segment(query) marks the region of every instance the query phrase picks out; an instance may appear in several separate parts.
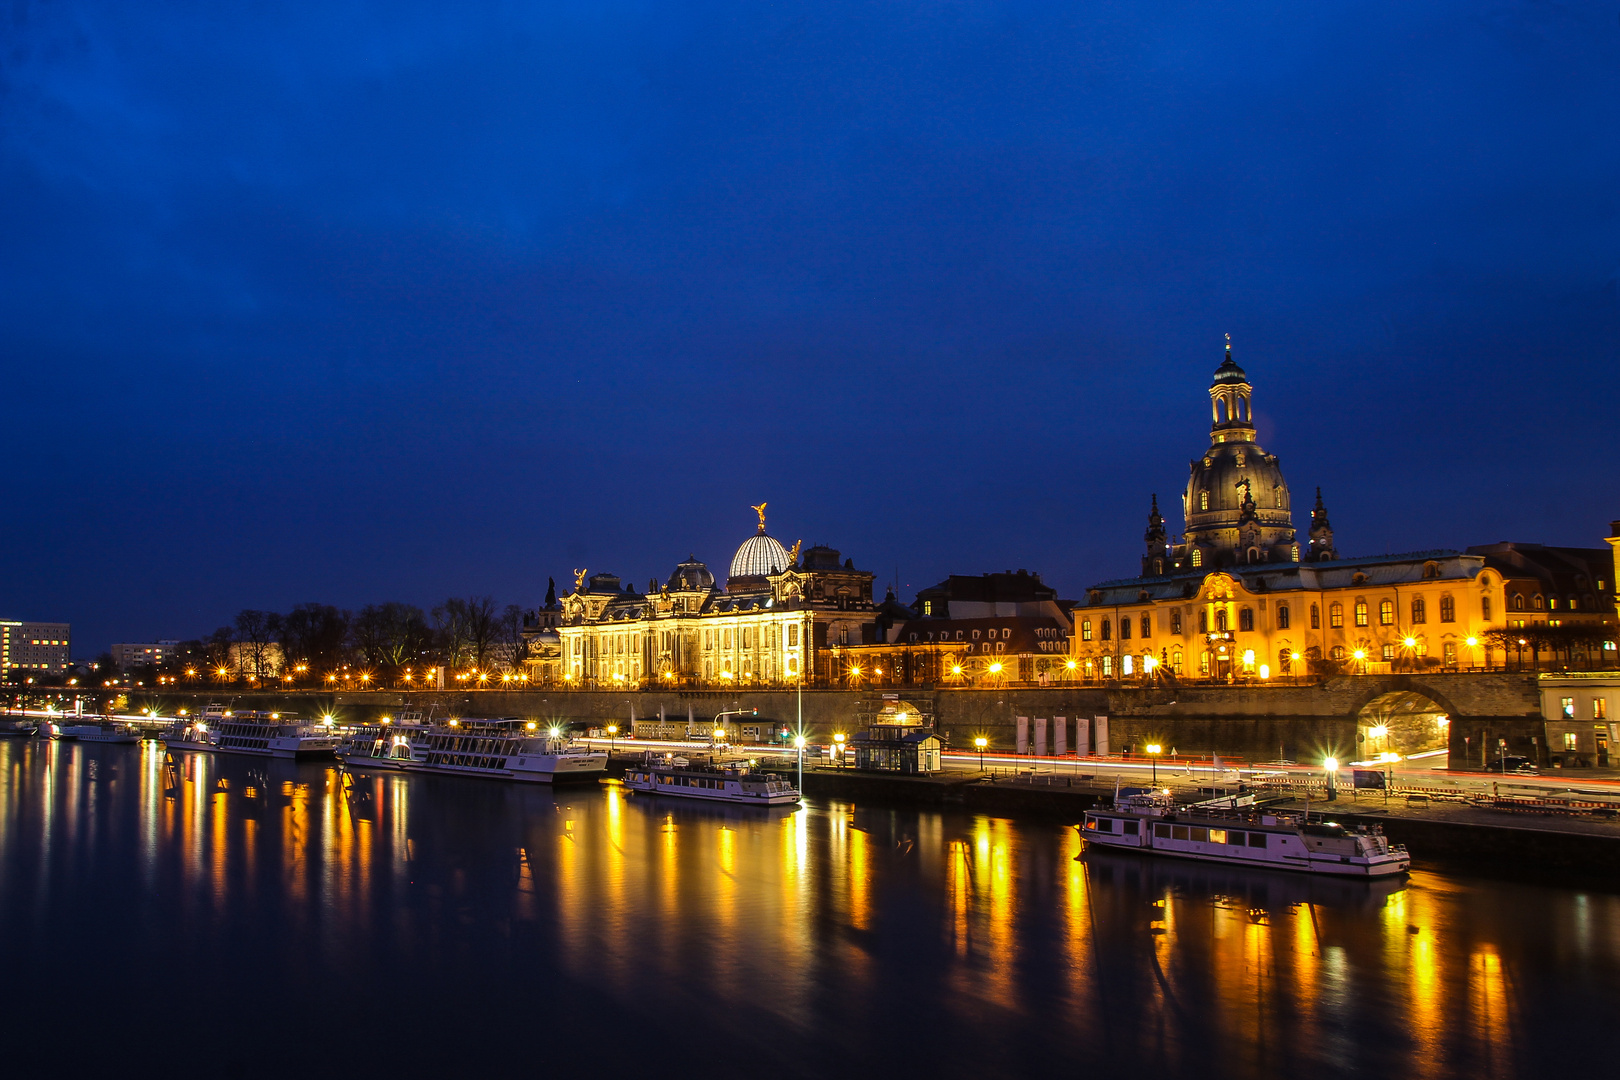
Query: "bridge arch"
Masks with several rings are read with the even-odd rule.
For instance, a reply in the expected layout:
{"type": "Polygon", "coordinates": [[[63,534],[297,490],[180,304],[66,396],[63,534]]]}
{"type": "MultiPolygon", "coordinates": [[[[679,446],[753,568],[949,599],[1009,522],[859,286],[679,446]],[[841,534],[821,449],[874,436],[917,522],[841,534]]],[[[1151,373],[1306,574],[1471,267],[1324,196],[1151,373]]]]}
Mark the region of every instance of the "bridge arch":
{"type": "Polygon", "coordinates": [[[1415,680],[1402,679],[1393,684],[1387,682],[1366,694],[1354,712],[1356,727],[1356,755],[1358,760],[1376,760],[1380,754],[1394,753],[1405,757],[1413,754],[1446,750],[1449,744],[1450,721],[1456,710],[1446,696],[1415,680]]]}

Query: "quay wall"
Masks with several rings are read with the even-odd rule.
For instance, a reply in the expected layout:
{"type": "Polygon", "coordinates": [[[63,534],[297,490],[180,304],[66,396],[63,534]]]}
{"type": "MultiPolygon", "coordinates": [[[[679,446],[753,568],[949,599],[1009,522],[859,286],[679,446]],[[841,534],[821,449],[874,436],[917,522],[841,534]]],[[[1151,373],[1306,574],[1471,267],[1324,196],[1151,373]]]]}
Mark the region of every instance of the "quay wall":
{"type": "MultiPolygon", "coordinates": [[[[934,716],[937,729],[952,748],[967,748],[981,735],[997,753],[1016,748],[1016,718],[1065,718],[1072,751],[1075,719],[1108,716],[1112,751],[1156,741],[1182,755],[1218,754],[1255,761],[1348,754],[1355,746],[1357,719],[1370,703],[1398,694],[1420,694],[1451,715],[1452,759],[1457,766],[1479,759],[1482,747],[1508,739],[1507,753],[1527,752],[1539,730],[1539,701],[1534,674],[1473,673],[1348,676],[1307,684],[1160,684],[1146,687],[1071,684],[1044,688],[898,689],[901,700],[934,716]]],[[[730,709],[758,709],[761,720],[792,727],[801,715],[813,741],[828,742],[833,731],[855,731],[881,706],[883,690],[767,690],[609,691],[548,689],[509,691],[301,693],[229,694],[216,690],[154,692],[131,696],[131,706],[154,705],[166,716],[210,701],[233,700],[244,708],[279,709],[313,717],[331,710],[345,720],[368,720],[412,702],[424,708],[431,703],[465,715],[512,715],[552,722],[617,723],[628,732],[632,717],[705,720],[730,709]]]]}

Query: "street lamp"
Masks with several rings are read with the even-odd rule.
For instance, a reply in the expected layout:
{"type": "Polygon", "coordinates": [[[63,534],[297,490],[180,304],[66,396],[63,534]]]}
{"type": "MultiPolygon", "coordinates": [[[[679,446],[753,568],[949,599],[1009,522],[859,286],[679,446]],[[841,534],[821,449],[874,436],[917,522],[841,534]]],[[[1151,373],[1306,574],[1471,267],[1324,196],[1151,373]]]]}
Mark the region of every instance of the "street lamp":
{"type": "Polygon", "coordinates": [[[798,758],[798,789],[802,797],[803,789],[803,766],[804,748],[807,741],[802,733],[795,736],[794,743],[797,750],[798,758]]]}
{"type": "Polygon", "coordinates": [[[616,734],[619,729],[616,724],[608,724],[607,731],[610,737],[610,757],[614,751],[616,734]]]}
{"type": "Polygon", "coordinates": [[[981,736],[974,739],[974,744],[978,751],[980,760],[981,772],[984,773],[984,754],[988,741],[986,737],[981,736]]]}
{"type": "Polygon", "coordinates": [[[1333,757],[1325,757],[1323,763],[1326,780],[1326,791],[1328,800],[1333,801],[1337,799],[1336,780],[1336,773],[1339,767],[1339,761],[1333,757]]]}
{"type": "Polygon", "coordinates": [[[842,768],[845,762],[846,744],[846,735],[842,733],[835,733],[833,737],[836,745],[836,751],[838,759],[839,767],[842,768]]]}
{"type": "Polygon", "coordinates": [[[1151,760],[1152,764],[1152,783],[1156,788],[1156,768],[1157,758],[1162,752],[1162,745],[1157,743],[1147,745],[1145,749],[1151,760]]]}

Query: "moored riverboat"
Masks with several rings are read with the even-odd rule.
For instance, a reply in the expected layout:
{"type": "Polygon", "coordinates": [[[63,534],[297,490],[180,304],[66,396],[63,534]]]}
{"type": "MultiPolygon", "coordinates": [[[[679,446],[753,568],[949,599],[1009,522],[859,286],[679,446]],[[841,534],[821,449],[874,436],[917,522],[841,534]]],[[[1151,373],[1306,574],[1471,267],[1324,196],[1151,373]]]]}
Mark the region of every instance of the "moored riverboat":
{"type": "Polygon", "coordinates": [[[605,772],[608,754],[573,742],[560,728],[540,732],[538,722],[516,718],[456,718],[437,723],[423,723],[417,715],[405,715],[399,721],[365,726],[354,731],[338,755],[349,768],[447,774],[543,783],[595,779],[605,772]]]}
{"type": "Polygon", "coordinates": [[[239,712],[210,706],[196,720],[177,723],[163,737],[164,746],[171,751],[204,751],[290,759],[331,758],[342,741],[329,725],[312,725],[293,716],[273,712],[251,711],[239,712]]]}
{"type": "Polygon", "coordinates": [[[1404,845],[1391,844],[1378,826],[1349,828],[1337,822],[1313,821],[1304,813],[1261,809],[1251,799],[1225,798],[1178,806],[1166,790],[1120,792],[1109,807],[1089,810],[1079,828],[1088,845],[1218,863],[1279,868],[1308,873],[1358,878],[1378,878],[1407,873],[1411,859],[1404,845]]]}
{"type": "Polygon", "coordinates": [[[53,738],[68,739],[88,743],[127,744],[137,743],[141,737],[140,732],[128,724],[107,723],[109,724],[73,724],[53,725],[53,738]]]}
{"type": "Polygon", "coordinates": [[[740,805],[774,806],[797,804],[801,793],[779,774],[758,771],[752,761],[678,763],[649,754],[647,764],[628,768],[622,780],[625,785],[638,792],[723,802],[740,805]]]}

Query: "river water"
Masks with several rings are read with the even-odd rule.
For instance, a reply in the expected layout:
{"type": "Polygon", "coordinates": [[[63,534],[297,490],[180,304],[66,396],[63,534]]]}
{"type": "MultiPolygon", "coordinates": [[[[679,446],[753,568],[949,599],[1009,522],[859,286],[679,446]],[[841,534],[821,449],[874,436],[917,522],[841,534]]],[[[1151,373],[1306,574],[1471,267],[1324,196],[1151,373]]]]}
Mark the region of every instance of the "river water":
{"type": "Polygon", "coordinates": [[[1511,1077],[1609,1074],[1620,995],[1620,898],[1614,891],[1486,879],[1422,869],[1402,885],[1370,886],[1102,853],[1083,856],[1072,827],[828,801],[778,813],[689,805],[604,785],[556,790],[458,778],[345,775],[334,766],[193,754],[170,764],[157,744],[117,747],[0,738],[0,1028],[10,1065],[55,1074],[157,1068],[211,1076],[542,1075],[560,1070],[670,1076],[1035,1075],[1511,1077]]]}

